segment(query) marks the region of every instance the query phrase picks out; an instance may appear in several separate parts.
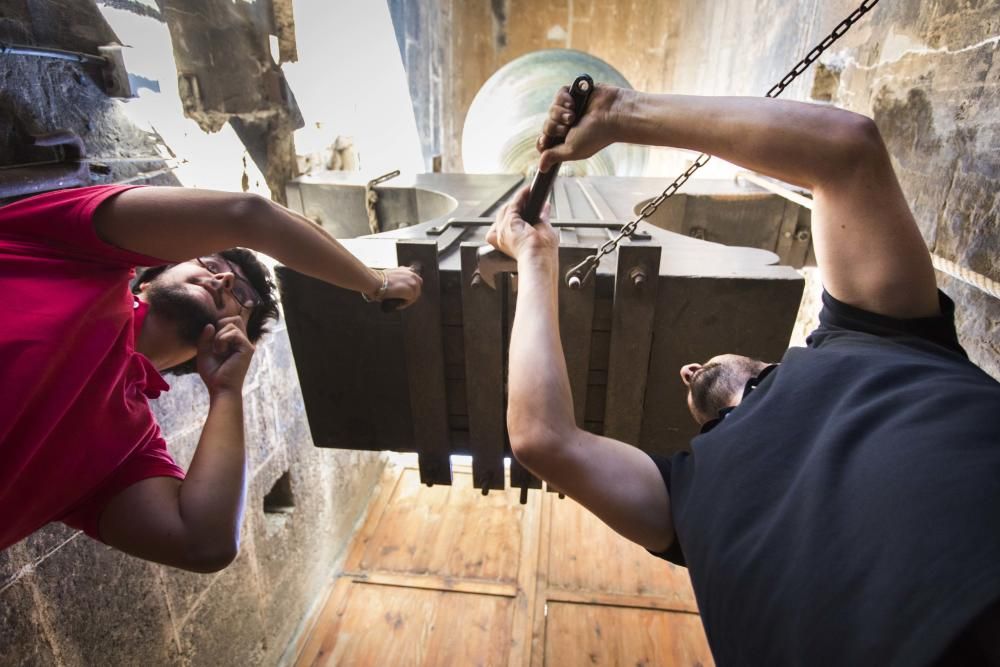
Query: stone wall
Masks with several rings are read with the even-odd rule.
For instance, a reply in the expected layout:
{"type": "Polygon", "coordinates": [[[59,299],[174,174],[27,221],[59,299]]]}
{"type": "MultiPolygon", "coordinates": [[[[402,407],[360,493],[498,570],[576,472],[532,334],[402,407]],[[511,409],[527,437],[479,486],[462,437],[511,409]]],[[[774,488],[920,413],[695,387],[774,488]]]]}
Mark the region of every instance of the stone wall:
{"type": "Polygon", "coordinates": [[[445,48],[448,42],[447,32],[444,28],[446,18],[442,13],[441,4],[435,0],[427,2],[410,2],[406,0],[387,0],[403,65],[406,70],[409,91],[413,106],[424,159],[425,171],[430,172],[435,170],[435,158],[441,155],[443,119],[446,115],[441,103],[443,98],[442,93],[445,77],[443,73],[445,48]]]}

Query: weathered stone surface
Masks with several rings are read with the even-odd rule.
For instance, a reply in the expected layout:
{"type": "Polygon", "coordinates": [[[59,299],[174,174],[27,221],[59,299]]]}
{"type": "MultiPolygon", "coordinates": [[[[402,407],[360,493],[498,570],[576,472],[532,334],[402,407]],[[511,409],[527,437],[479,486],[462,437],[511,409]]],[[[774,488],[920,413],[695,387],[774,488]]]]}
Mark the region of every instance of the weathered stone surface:
{"type": "MultiPolygon", "coordinates": [[[[38,593],[32,576],[21,579],[4,590],[0,583],[0,642],[0,663],[12,667],[22,667],[60,664],[62,657],[54,641],[48,619],[42,617],[50,611],[45,606],[37,604],[38,593]]],[[[0,552],[1,558],[4,552],[0,552]]]]}
{"type": "Polygon", "coordinates": [[[61,523],[56,522],[49,524],[40,530],[26,538],[22,543],[25,554],[29,562],[36,562],[58,549],[71,542],[86,537],[79,531],[71,528],[61,523]]]}
{"type": "Polygon", "coordinates": [[[262,657],[267,645],[267,632],[262,624],[258,585],[251,554],[245,548],[235,562],[213,579],[210,589],[186,615],[176,621],[183,660],[191,665],[263,665],[262,657]]]}
{"type": "Polygon", "coordinates": [[[21,571],[22,567],[28,562],[24,555],[23,547],[19,544],[4,550],[0,550],[0,590],[11,584],[21,571]]]}
{"type": "Polygon", "coordinates": [[[270,459],[276,459],[280,465],[285,459],[286,435],[278,431],[274,406],[271,402],[270,391],[273,384],[269,382],[259,387],[244,398],[244,415],[246,455],[248,475],[255,475],[270,459]]]}
{"type": "Polygon", "coordinates": [[[35,611],[44,615],[51,627],[53,642],[62,664],[164,664],[174,662],[178,659],[177,647],[164,591],[152,564],[125,555],[90,539],[77,539],[66,547],[57,551],[38,565],[31,581],[38,591],[34,604],[35,611]]]}
{"type": "Polygon", "coordinates": [[[409,2],[405,0],[389,0],[389,10],[392,17],[401,58],[405,68],[423,153],[425,170],[433,171],[434,156],[440,155],[442,151],[443,118],[446,112],[440,103],[445,77],[443,70],[447,37],[443,27],[442,2],[409,2]]]}

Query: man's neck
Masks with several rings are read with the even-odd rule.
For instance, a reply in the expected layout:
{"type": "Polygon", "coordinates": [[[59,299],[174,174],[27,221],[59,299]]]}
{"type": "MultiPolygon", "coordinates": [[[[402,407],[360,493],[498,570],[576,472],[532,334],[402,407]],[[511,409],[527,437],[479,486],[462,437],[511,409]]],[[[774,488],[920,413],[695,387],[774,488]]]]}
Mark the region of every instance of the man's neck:
{"type": "MultiPolygon", "coordinates": [[[[194,354],[195,350],[181,343],[177,335],[176,324],[160,316],[153,307],[149,307],[135,341],[135,349],[149,359],[159,372],[187,361],[194,354]]],[[[141,294],[138,299],[145,302],[141,294]]]]}

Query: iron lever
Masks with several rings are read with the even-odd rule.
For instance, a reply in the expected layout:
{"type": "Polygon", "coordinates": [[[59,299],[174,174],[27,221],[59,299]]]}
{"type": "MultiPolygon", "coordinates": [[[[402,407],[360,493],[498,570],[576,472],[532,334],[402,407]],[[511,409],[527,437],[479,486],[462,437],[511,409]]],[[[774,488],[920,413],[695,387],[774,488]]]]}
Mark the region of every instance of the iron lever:
{"type": "MultiPolygon", "coordinates": [[[[541,212],[550,195],[554,182],[562,163],[556,163],[546,172],[536,171],[531,186],[527,202],[522,213],[522,218],[527,222],[533,225],[539,222],[541,212]]],[[[594,82],[588,74],[581,74],[574,81],[570,89],[570,94],[573,100],[573,108],[574,116],[570,128],[576,125],[584,112],[594,87],[594,82]]],[[[558,139],[551,146],[555,146],[563,143],[564,139],[558,139]]]]}
{"type": "MultiPolygon", "coordinates": [[[[561,163],[557,163],[547,172],[536,171],[529,192],[527,201],[521,215],[526,222],[533,225],[539,222],[541,212],[550,194],[561,163]]],[[[509,257],[488,245],[484,245],[479,250],[477,275],[491,287],[495,287],[495,274],[514,262],[509,257]]],[[[577,123],[585,110],[594,86],[593,79],[587,74],[581,74],[574,81],[570,89],[570,94],[573,100],[574,118],[570,128],[577,123]]],[[[560,139],[552,145],[558,145],[564,141],[560,139]]]]}

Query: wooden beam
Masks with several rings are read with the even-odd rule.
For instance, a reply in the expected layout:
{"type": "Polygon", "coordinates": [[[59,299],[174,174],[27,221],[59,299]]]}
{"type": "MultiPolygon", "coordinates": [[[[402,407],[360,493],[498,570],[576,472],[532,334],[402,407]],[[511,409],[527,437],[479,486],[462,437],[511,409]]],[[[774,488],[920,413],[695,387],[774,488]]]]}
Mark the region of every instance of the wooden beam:
{"type": "Polygon", "coordinates": [[[647,384],[659,274],[661,248],[657,245],[637,245],[626,243],[619,246],[612,319],[607,386],[604,419],[604,433],[609,437],[638,446],[640,440],[645,393],[647,384]]]}
{"type": "Polygon", "coordinates": [[[579,289],[571,289],[566,283],[564,277],[567,271],[592,253],[594,249],[586,247],[560,247],[559,252],[559,320],[560,334],[572,391],[575,417],[578,425],[582,427],[584,421],[591,339],[594,311],[594,300],[597,277],[595,273],[588,282],[579,289]]]}
{"type": "Polygon", "coordinates": [[[489,489],[503,490],[505,484],[503,463],[506,427],[505,364],[504,300],[502,291],[492,289],[483,282],[473,286],[473,278],[478,265],[477,255],[479,244],[463,243],[460,248],[461,256],[461,292],[465,362],[466,405],[469,423],[469,446],[472,456],[473,485],[485,492],[489,489]]]}
{"type": "Polygon", "coordinates": [[[414,305],[400,312],[406,361],[406,371],[413,425],[414,445],[418,458],[421,480],[425,484],[451,484],[450,451],[442,326],[440,280],[436,242],[399,240],[396,247],[398,265],[418,268],[423,281],[422,296],[414,305]]]}

